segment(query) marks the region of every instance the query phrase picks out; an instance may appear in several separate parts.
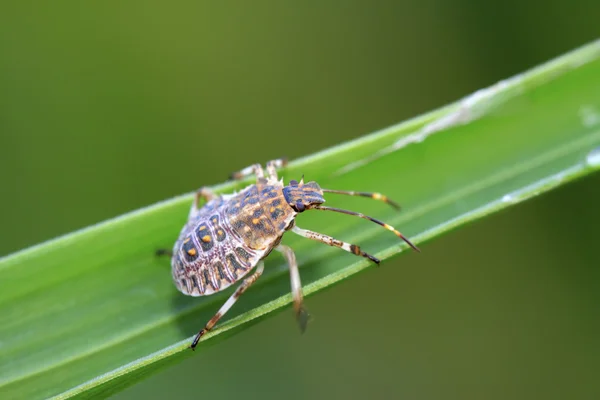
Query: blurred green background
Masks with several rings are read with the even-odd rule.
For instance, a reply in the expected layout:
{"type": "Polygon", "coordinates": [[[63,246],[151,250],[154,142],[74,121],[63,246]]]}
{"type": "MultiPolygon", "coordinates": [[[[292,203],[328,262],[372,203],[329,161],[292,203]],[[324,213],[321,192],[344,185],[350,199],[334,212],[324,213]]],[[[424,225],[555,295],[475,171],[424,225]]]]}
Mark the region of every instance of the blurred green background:
{"type": "MultiPolygon", "coordinates": [[[[246,165],[284,155],[296,158],[423,113],[559,55],[600,36],[598,1],[511,1],[497,2],[428,0],[415,2],[353,0],[321,2],[256,1],[252,2],[13,2],[0,4],[0,143],[2,255],[169,197],[224,180],[230,172],[246,165]]],[[[457,231],[423,247],[423,253],[393,260],[306,300],[314,319],[306,335],[300,336],[289,309],[119,394],[114,398],[246,398],[250,399],[363,398],[598,398],[600,394],[600,291],[595,228],[600,225],[600,176],[596,175],[457,231]]]]}

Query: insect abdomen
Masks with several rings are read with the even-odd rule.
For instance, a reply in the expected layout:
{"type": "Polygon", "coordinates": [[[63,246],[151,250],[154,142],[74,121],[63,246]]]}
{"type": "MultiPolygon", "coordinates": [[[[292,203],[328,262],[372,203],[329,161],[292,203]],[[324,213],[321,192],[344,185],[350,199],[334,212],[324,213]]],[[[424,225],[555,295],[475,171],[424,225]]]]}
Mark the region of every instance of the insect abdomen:
{"type": "Polygon", "coordinates": [[[174,247],[174,254],[172,262],[172,270],[173,278],[178,289],[186,294],[194,296],[208,295],[224,289],[239,280],[249,272],[258,260],[259,254],[250,249],[246,248],[243,242],[231,232],[231,228],[225,220],[220,210],[215,210],[209,217],[201,216],[186,225],[174,247]]]}

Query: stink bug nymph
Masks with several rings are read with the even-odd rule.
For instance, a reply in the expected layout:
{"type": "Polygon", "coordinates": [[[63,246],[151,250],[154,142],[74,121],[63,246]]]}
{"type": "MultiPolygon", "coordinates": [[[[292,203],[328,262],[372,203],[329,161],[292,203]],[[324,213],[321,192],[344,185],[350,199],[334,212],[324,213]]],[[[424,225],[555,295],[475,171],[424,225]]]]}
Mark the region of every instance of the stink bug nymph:
{"type": "Polygon", "coordinates": [[[263,260],[273,250],[281,252],[289,264],[294,310],[301,330],[305,331],[308,315],[303,305],[303,297],[299,272],[294,252],[290,247],[280,244],[281,239],[288,230],[301,236],[333,246],[378,263],[379,259],[361,250],[359,246],[345,242],[323,234],[300,228],[295,223],[296,214],[309,210],[331,211],[356,216],[376,223],[396,234],[415,250],[420,250],[392,226],[360,213],[321,205],[325,202],[323,194],[328,193],[367,197],[385,202],[396,208],[399,206],[382,194],[323,189],[317,183],[291,180],[287,186],[278,178],[276,169],[285,165],[284,160],[272,160],[266,164],[266,176],[260,164],[253,165],[233,174],[232,178],[239,179],[255,174],[257,182],[237,193],[226,195],[216,195],[207,188],[202,188],[196,193],[188,218],[171,252],[159,249],[158,254],[171,254],[172,275],[175,285],[182,293],[192,296],[204,296],[218,292],[243,279],[242,283],[195,337],[191,345],[193,350],[203,335],[212,329],[237,300],[263,273],[264,265],[263,260]],[[199,208],[199,199],[203,199],[207,202],[199,208]],[[246,276],[255,267],[254,273],[246,276]]]}

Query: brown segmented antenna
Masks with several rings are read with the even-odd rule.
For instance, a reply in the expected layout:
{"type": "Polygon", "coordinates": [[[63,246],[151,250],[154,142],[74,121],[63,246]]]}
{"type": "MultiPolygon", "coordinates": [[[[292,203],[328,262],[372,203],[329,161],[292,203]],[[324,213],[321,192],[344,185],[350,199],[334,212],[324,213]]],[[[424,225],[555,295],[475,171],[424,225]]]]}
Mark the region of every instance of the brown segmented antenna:
{"type": "Polygon", "coordinates": [[[321,188],[324,193],[340,194],[344,195],[365,197],[381,201],[386,203],[398,210],[400,210],[400,205],[397,203],[391,200],[386,196],[380,193],[374,192],[367,192],[349,191],[326,189],[321,188]]]}
{"type": "Polygon", "coordinates": [[[332,211],[349,215],[357,216],[364,219],[371,221],[377,224],[394,233],[409,245],[413,249],[418,252],[421,250],[416,246],[407,238],[393,227],[390,225],[369,216],[360,213],[342,209],[332,207],[320,206],[321,205],[312,207],[312,209],[323,210],[328,211],[332,211]]]}

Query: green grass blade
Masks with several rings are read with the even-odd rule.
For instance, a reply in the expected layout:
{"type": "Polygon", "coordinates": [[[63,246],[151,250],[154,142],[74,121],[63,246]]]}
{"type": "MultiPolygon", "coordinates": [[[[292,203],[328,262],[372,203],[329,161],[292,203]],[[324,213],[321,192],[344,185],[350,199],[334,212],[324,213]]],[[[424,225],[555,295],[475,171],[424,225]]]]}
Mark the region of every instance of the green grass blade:
{"type": "MultiPolygon", "coordinates": [[[[187,349],[192,335],[211,317],[232,290],[204,298],[189,298],[178,293],[171,282],[168,260],[154,257],[154,249],[171,246],[185,220],[192,196],[188,194],[123,216],[0,259],[0,398],[90,397],[110,395],[159,369],[193,355],[202,357],[202,350],[291,303],[288,273],[283,259],[275,254],[267,259],[265,275],[245,294],[218,329],[206,336],[194,354],[187,349]]],[[[600,165],[600,42],[596,42],[519,76],[500,83],[442,109],[382,131],[293,162],[283,173],[286,180],[304,176],[328,188],[383,192],[403,205],[401,214],[374,200],[328,195],[328,204],[363,212],[390,223],[420,244],[445,232],[596,170],[600,165]]],[[[347,253],[287,234],[283,241],[296,249],[306,294],[314,293],[372,265],[347,253]]],[[[314,211],[299,216],[298,225],[359,244],[367,251],[385,260],[407,248],[389,231],[354,217],[314,211]]],[[[228,182],[216,188],[223,193],[243,185],[228,182]]],[[[421,253],[410,257],[427,257],[426,245],[421,253]]],[[[290,311],[290,324],[295,324],[290,311]]]]}

